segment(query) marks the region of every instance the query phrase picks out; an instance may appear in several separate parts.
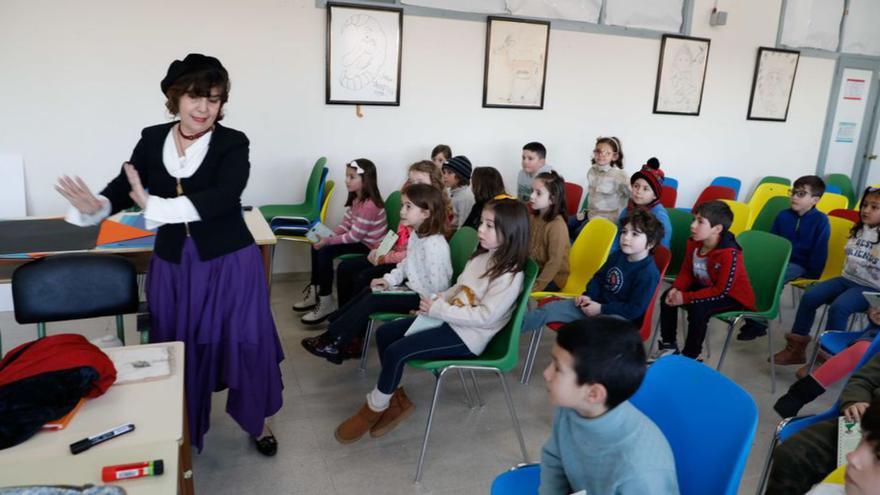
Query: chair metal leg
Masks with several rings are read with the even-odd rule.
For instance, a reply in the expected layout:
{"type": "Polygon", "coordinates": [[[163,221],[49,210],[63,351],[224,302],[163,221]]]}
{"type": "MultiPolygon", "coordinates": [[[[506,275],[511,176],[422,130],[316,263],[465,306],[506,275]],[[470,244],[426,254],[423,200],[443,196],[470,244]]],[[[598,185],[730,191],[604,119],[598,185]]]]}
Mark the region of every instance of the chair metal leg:
{"type": "Polygon", "coordinates": [[[650,340],[650,345],[647,351],[649,355],[655,347],[658,336],[660,332],[660,326],[661,322],[659,317],[656,324],[650,340]]]}
{"type": "MultiPolygon", "coordinates": [[[[711,340],[710,335],[707,327],[707,332],[705,337],[704,339],[706,351],[706,359],[711,358],[711,340]]],[[[731,327],[730,331],[734,330],[731,327]]]]}
{"type": "Polygon", "coordinates": [[[440,389],[445,372],[450,368],[445,368],[436,375],[436,379],[434,392],[427,422],[421,450],[414,482],[418,484],[421,480],[423,470],[423,466],[428,444],[430,432],[436,407],[439,397],[440,389]]]}
{"type": "Polygon", "coordinates": [[[41,339],[46,337],[46,323],[44,322],[41,322],[37,323],[37,335],[38,339],[41,339]]]}
{"type": "Polygon", "coordinates": [[[811,328],[811,335],[810,333],[811,338],[816,338],[821,332],[823,321],[825,320],[828,310],[828,305],[824,305],[822,314],[820,317],[817,328],[813,332],[811,328]]]}
{"type": "Polygon", "coordinates": [[[125,344],[124,323],[123,319],[123,315],[115,315],[116,323],[117,336],[124,346],[125,344]]]}
{"type": "Polygon", "coordinates": [[[763,495],[765,490],[767,481],[769,477],[769,472],[772,462],[772,458],[773,452],[778,443],[778,436],[775,432],[770,443],[770,447],[767,453],[760,478],[759,479],[756,495],[763,495]]]}
{"type": "Polygon", "coordinates": [[[543,326],[542,326],[535,330],[534,330],[526,356],[526,361],[524,364],[523,373],[521,379],[521,384],[528,385],[530,377],[539,346],[541,335],[543,331],[543,326]]]}
{"type": "Polygon", "coordinates": [[[509,388],[503,373],[498,370],[493,370],[500,379],[505,396],[508,408],[510,412],[514,428],[517,435],[523,457],[523,460],[526,464],[530,462],[527,450],[524,441],[521,429],[516,415],[509,388]]]}
{"type": "Polygon", "coordinates": [[[818,354],[820,350],[821,344],[821,336],[826,332],[820,332],[814,344],[813,349],[809,363],[809,369],[808,374],[812,374],[817,360],[818,354]]]}
{"type": "Polygon", "coordinates": [[[720,372],[733,334],[733,330],[735,326],[739,321],[743,317],[739,316],[728,324],[728,330],[718,363],[716,367],[716,371],[720,372]]]}
{"type": "Polygon", "coordinates": [[[474,371],[470,371],[470,376],[473,384],[478,405],[481,409],[484,405],[484,402],[482,398],[479,386],[474,371]]]}
{"type": "Polygon", "coordinates": [[[371,341],[373,334],[374,324],[374,320],[370,319],[368,323],[365,336],[363,342],[361,359],[359,365],[359,372],[365,372],[368,358],[368,353],[370,346],[371,341]]]}
{"type": "Polygon", "coordinates": [[[463,370],[459,369],[458,373],[461,383],[465,396],[465,400],[467,405],[470,410],[475,407],[468,387],[464,375],[463,370]]]}
{"type": "Polygon", "coordinates": [[[773,335],[771,322],[767,321],[767,327],[768,355],[770,363],[771,379],[771,394],[775,394],[776,375],[775,370],[775,361],[773,349],[773,335]]]}

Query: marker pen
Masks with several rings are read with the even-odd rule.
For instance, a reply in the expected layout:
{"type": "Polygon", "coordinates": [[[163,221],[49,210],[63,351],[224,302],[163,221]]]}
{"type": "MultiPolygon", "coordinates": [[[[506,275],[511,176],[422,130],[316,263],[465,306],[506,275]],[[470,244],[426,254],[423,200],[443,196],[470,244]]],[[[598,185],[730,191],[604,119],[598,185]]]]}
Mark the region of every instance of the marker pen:
{"type": "Polygon", "coordinates": [[[151,476],[156,476],[164,474],[164,465],[163,460],[156,460],[154,461],[102,467],[102,481],[107,482],[151,476]]]}
{"type": "Polygon", "coordinates": [[[135,428],[134,424],[127,424],[121,425],[115,428],[98,434],[76,442],[70,445],[71,453],[75,455],[85,451],[98,444],[113,438],[117,437],[134,430],[135,428]]]}

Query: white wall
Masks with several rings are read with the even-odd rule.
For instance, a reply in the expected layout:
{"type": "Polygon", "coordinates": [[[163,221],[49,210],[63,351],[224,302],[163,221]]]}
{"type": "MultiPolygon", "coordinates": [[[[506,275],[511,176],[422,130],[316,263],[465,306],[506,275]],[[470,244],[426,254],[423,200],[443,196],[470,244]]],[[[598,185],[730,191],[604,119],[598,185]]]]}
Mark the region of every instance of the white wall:
{"type": "MultiPolygon", "coordinates": [[[[408,163],[426,157],[435,143],[450,143],[455,153],[468,155],[474,164],[499,167],[512,191],[523,143],[541,140],[549,150],[548,161],[572,181],[583,181],[595,136],[613,134],[622,138],[628,172],[634,172],[649,156],[659,156],[667,173],[680,179],[679,204],[689,204],[714,175],[731,175],[743,178],[745,193],[764,174],[796,176],[814,171],[834,68],[833,60],[801,57],[787,123],[746,121],[746,114],[757,47],[774,45],[781,0],[722,0],[720,6],[729,12],[729,25],[717,29],[707,26],[712,0],[695,0],[693,35],[713,38],[700,117],[655,115],[651,114],[660,41],[551,29],[545,107],[543,111],[481,108],[485,22],[405,16],[401,107],[364,107],[365,117],[358,120],[353,107],[324,104],[325,10],[316,8],[313,0],[193,1],[189,2],[90,0],[63,2],[47,0],[2,0],[0,12],[0,151],[25,155],[28,211],[32,215],[58,214],[66,207],[51,186],[60,173],[77,173],[98,189],[129,155],[143,126],[166,121],[159,83],[170,61],[195,51],[219,56],[234,81],[225,124],[245,131],[251,139],[252,172],[244,203],[296,202],[302,198],[305,174],[318,155],[326,155],[331,165],[330,178],[342,182],[342,162],[364,155],[379,164],[383,192],[400,186],[408,163]]],[[[280,248],[277,271],[301,270],[308,266],[303,247],[280,248]]],[[[341,216],[343,195],[337,194],[330,213],[335,220],[341,216]]]]}

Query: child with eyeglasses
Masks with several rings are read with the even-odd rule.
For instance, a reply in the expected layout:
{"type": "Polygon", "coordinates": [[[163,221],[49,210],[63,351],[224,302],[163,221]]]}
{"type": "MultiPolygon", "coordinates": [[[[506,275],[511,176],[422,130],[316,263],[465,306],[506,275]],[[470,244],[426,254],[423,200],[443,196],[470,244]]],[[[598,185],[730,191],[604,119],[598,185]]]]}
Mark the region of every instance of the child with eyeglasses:
{"type": "Polygon", "coordinates": [[[630,197],[630,187],[629,178],[623,170],[623,152],[621,142],[616,136],[597,138],[591,161],[591,166],[588,172],[588,201],[586,209],[569,218],[568,226],[571,240],[575,239],[587,221],[596,217],[602,217],[616,223],[622,209],[626,207],[630,197]]]}
{"type": "MultiPolygon", "coordinates": [[[[792,251],[785,275],[785,283],[800,278],[818,279],[823,271],[827,257],[827,248],[830,235],[830,225],[827,215],[815,208],[825,191],[825,183],[820,177],[813,175],[799,177],[794,183],[791,190],[790,208],[780,212],[772,225],[771,233],[785,238],[792,243],[792,251]]],[[[736,339],[744,341],[752,340],[766,334],[766,323],[749,320],[742,328],[736,339]]]]}

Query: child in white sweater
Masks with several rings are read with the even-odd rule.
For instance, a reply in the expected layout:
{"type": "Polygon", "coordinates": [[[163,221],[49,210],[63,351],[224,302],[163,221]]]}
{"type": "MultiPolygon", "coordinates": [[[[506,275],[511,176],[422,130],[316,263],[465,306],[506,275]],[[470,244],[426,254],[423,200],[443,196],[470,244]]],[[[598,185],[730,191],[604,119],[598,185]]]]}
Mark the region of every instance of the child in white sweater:
{"type": "Polygon", "coordinates": [[[379,437],[387,433],[412,413],[415,407],[408,399],[402,387],[398,388],[406,361],[419,359],[473,358],[480,355],[495,335],[508,323],[523,285],[523,270],[528,258],[528,212],[523,203],[510,199],[490,201],[484,208],[478,233],[480,246],[453,287],[433,297],[421,298],[419,313],[441,321],[438,326],[405,335],[414,319],[398,320],[384,325],[377,333],[377,341],[382,367],[377,385],[367,396],[366,400],[357,412],[337,427],[335,437],[341,443],[352,443],[369,431],[372,437],[379,437]]]}

